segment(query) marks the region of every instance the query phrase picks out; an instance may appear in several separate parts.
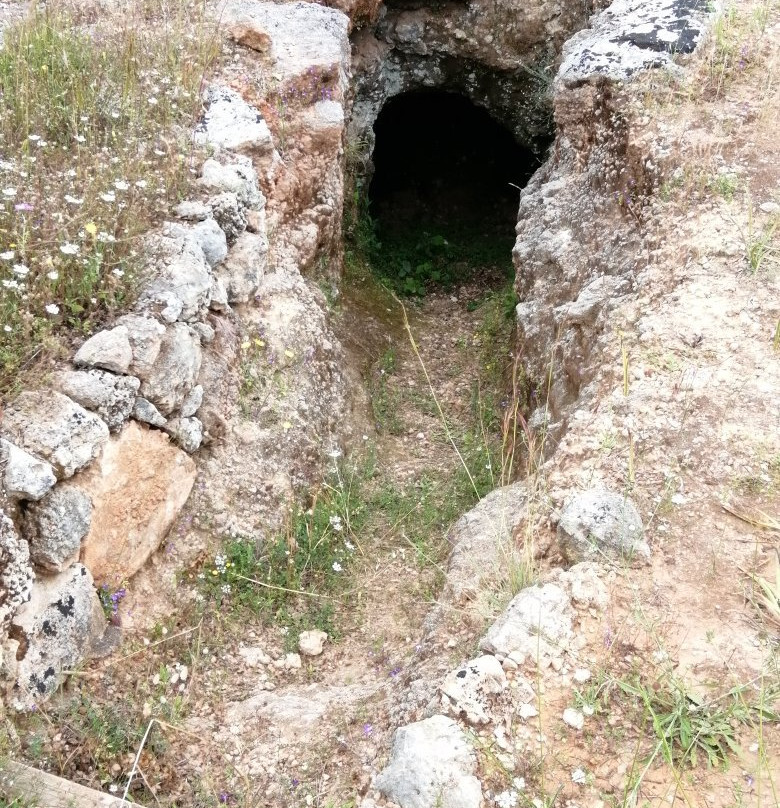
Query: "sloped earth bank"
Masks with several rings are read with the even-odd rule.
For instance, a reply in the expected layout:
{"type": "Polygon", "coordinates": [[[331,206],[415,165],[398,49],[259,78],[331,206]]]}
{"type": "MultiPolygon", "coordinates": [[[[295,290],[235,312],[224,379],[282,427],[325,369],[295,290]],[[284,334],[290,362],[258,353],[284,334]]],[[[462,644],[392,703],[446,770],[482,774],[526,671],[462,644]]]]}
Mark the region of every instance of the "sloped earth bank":
{"type": "MultiPolygon", "coordinates": [[[[366,533],[334,622],[340,636],[315,657],[289,658],[282,631],[232,612],[228,606],[201,623],[187,586],[174,587],[173,572],[213,558],[225,537],[262,515],[260,492],[252,490],[254,459],[235,429],[202,474],[190,513],[173,535],[169,552],[132,584],[127,649],[76,674],[61,697],[20,722],[19,733],[27,759],[106,789],[123,784],[151,711],[166,723],[153,729],[140,760],[139,800],[161,805],[384,805],[388,794],[405,806],[537,805],[776,806],[779,786],[777,623],[761,608],[753,574],[773,581],[778,530],[759,527],[780,512],[780,421],[777,329],[780,315],[775,225],[778,208],[777,69],[780,17],[776,3],[742,2],[678,78],[659,72],[634,81],[620,111],[634,154],[658,168],[650,182],[633,191],[646,172],[618,178],[614,195],[599,188],[578,199],[593,178],[562,160],[544,167],[525,192],[518,254],[524,267],[548,265],[533,292],[521,287],[526,342],[534,339],[528,324],[552,331],[553,361],[537,357],[537,426],[545,423],[546,378],[551,379],[547,460],[528,482],[488,496],[453,532],[449,579],[441,590],[434,542],[412,546],[400,528],[366,533]],[[601,487],[630,496],[638,506],[651,552],[649,564],[609,563],[603,558],[565,570],[554,527],[572,493],[601,487]],[[565,288],[574,309],[555,311],[551,289],[572,280],[553,273],[576,263],[579,255],[606,257],[627,276],[605,279],[610,296],[578,278],[579,288],[565,288]],[[498,623],[486,629],[522,581],[507,581],[533,548],[543,585],[524,590],[498,623]],[[441,717],[402,731],[390,753],[394,728],[454,710],[459,725],[441,717]],[[721,745],[729,765],[707,766],[703,758],[721,745]],[[230,479],[237,495],[215,508],[230,479]]],[[[451,479],[457,470],[393,302],[371,293],[357,329],[348,302],[342,304],[349,349],[367,371],[385,424],[356,420],[352,444],[376,443],[377,471],[370,484],[398,489],[432,469],[451,479]]],[[[470,378],[476,376],[474,289],[430,296],[410,318],[411,328],[442,405],[455,427],[470,410],[470,378]]]]}

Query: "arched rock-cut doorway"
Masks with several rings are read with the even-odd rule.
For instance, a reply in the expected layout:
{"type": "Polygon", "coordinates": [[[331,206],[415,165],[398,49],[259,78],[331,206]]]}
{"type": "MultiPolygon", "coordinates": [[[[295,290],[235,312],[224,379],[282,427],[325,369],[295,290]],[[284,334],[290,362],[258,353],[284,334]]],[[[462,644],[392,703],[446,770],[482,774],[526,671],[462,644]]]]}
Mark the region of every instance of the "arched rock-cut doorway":
{"type": "Polygon", "coordinates": [[[517,216],[519,192],[539,165],[539,157],[516,143],[512,133],[482,109],[460,94],[438,90],[405,92],[387,100],[374,124],[375,146],[372,157],[374,171],[369,190],[371,212],[382,234],[396,233],[400,228],[429,229],[447,237],[464,232],[493,232],[512,239],[517,216]]]}

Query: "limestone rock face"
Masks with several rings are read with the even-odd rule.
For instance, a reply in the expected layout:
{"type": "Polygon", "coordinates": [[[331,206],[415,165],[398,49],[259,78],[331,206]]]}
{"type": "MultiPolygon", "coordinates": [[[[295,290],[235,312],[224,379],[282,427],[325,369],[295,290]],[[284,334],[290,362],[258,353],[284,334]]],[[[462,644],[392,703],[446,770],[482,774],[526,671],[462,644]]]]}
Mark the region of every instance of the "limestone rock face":
{"type": "Polygon", "coordinates": [[[0,509],[0,631],[4,632],[18,608],[29,600],[34,576],[29,559],[29,544],[16,533],[12,522],[0,509]]]}
{"type": "Polygon", "coordinates": [[[503,692],[508,684],[503,668],[496,657],[489,655],[483,655],[464,664],[447,676],[441,688],[442,698],[442,708],[457,717],[463,715],[470,724],[486,724],[490,719],[491,700],[503,692]]]}
{"type": "Polygon", "coordinates": [[[576,493],[565,504],[557,529],[558,542],[563,555],[571,562],[608,560],[629,563],[633,562],[648,563],[650,558],[650,550],[643,537],[643,525],[639,513],[631,500],[622,495],[607,491],[592,490],[576,493]]]}
{"type": "Polygon", "coordinates": [[[227,256],[228,252],[227,242],[225,233],[214,219],[206,219],[193,227],[193,235],[201,248],[208,264],[212,267],[221,262],[227,256]]]}
{"type": "Polygon", "coordinates": [[[85,409],[68,397],[56,391],[23,392],[4,415],[4,428],[17,445],[51,463],[58,478],[70,477],[77,471],[90,463],[99,453],[109,434],[108,427],[101,418],[85,409]]]}
{"type": "Polygon", "coordinates": [[[127,373],[132,357],[132,352],[129,341],[127,328],[121,325],[109,330],[101,331],[92,336],[83,344],[74,357],[74,364],[101,368],[118,373],[127,373]]]}
{"type": "Polygon", "coordinates": [[[232,303],[245,303],[256,293],[262,281],[267,265],[268,242],[264,235],[255,234],[248,232],[244,232],[239,236],[226,260],[217,269],[217,274],[223,282],[227,291],[228,301],[232,303]]]}
{"type": "Polygon", "coordinates": [[[196,141],[209,142],[225,150],[268,152],[273,149],[273,142],[269,128],[257,109],[249,105],[236,91],[226,87],[212,87],[207,91],[205,100],[208,108],[201,124],[196,133],[196,141]]]}
{"type": "Polygon", "coordinates": [[[50,464],[31,455],[3,438],[0,438],[0,466],[3,470],[2,489],[7,497],[14,499],[38,500],[46,494],[56,482],[56,476],[50,464]]]}
{"type": "Polygon", "coordinates": [[[31,559],[35,565],[49,572],[58,572],[63,570],[67,563],[78,559],[81,540],[89,531],[92,507],[89,497],[82,491],[68,482],[58,486],[40,502],[30,506],[25,515],[24,523],[26,536],[31,544],[31,559]]]}
{"type": "Polygon", "coordinates": [[[18,709],[24,709],[49,696],[62,681],[64,671],[76,665],[88,655],[92,645],[98,641],[105,630],[106,622],[90,573],[82,564],[76,563],[57,575],[38,579],[29,602],[19,609],[14,619],[15,635],[21,635],[16,652],[16,682],[10,697],[11,704],[18,709]]]}
{"type": "Polygon", "coordinates": [[[502,659],[509,658],[519,665],[543,657],[559,657],[566,651],[573,636],[573,620],[574,614],[569,597],[562,587],[551,583],[529,587],[517,594],[504,612],[489,629],[480,644],[480,648],[502,659]]]}
{"type": "Polygon", "coordinates": [[[111,431],[117,431],[130,416],[140,384],[139,378],[131,376],[120,376],[100,370],[95,369],[87,371],[65,371],[55,374],[53,381],[56,388],[86,408],[96,411],[107,424],[111,431]]]}
{"type": "Polygon", "coordinates": [[[134,314],[129,314],[119,318],[118,322],[126,327],[133,354],[130,372],[141,379],[149,375],[159,354],[165,330],[165,326],[153,318],[134,314]]]}
{"type": "Polygon", "coordinates": [[[430,808],[439,805],[449,808],[480,808],[483,804],[481,787],[476,775],[476,757],[463,732],[452,719],[441,715],[435,715],[423,721],[400,727],[395,733],[388,766],[375,778],[374,787],[390,800],[403,808],[430,808]]]}
{"type": "Polygon", "coordinates": [[[131,422],[121,434],[111,439],[99,461],[78,478],[78,485],[92,500],[93,507],[90,531],[82,543],[81,558],[99,584],[121,580],[133,575],[158,547],[189,496],[196,474],[195,463],[184,452],[172,445],[166,435],[131,422]]]}
{"type": "Polygon", "coordinates": [[[144,288],[139,298],[138,309],[142,312],[151,311],[169,324],[178,320],[193,321],[208,305],[212,279],[209,266],[201,248],[192,234],[185,231],[178,225],[166,232],[148,238],[145,247],[151,266],[152,279],[144,288]]]}
{"type": "Polygon", "coordinates": [[[195,386],[200,369],[202,359],[199,336],[191,327],[184,323],[174,323],[167,330],[162,342],[160,352],[152,369],[142,380],[140,391],[141,395],[155,406],[163,416],[167,416],[182,404],[190,390],[195,386]]]}

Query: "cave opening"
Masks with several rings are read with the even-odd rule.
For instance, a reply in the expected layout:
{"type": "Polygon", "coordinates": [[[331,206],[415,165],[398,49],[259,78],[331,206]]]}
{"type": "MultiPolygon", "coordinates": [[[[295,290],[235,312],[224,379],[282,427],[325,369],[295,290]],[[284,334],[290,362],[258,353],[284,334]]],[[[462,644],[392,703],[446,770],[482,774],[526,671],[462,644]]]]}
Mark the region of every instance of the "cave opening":
{"type": "Polygon", "coordinates": [[[422,293],[430,282],[450,282],[467,273],[475,263],[502,267],[505,273],[511,272],[511,257],[520,191],[540,164],[539,156],[531,149],[518,144],[510,131],[484,110],[459,93],[427,90],[402,93],[385,103],[375,123],[374,173],[369,188],[369,206],[380,246],[380,275],[395,277],[400,275],[410,293],[422,293]]]}

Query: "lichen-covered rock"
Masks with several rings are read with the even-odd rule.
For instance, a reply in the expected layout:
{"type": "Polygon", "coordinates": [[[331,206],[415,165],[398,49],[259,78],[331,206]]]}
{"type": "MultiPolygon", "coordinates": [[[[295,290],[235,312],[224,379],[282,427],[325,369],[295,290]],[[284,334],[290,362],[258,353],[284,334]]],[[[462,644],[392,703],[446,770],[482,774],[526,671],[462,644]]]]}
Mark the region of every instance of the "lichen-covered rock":
{"type": "Polygon", "coordinates": [[[250,158],[239,155],[233,155],[229,161],[221,162],[213,158],[206,160],[202,167],[199,182],[207,189],[219,194],[226,193],[234,193],[240,205],[253,208],[263,203],[264,197],[259,187],[257,174],[250,158]]]}
{"type": "Polygon", "coordinates": [[[247,103],[236,91],[224,86],[213,86],[206,91],[204,100],[207,108],[203,120],[196,129],[195,136],[196,142],[213,145],[231,151],[249,151],[263,154],[273,149],[273,140],[268,126],[259,111],[247,103]]]}
{"type": "Polygon", "coordinates": [[[132,413],[132,417],[136,420],[156,427],[161,428],[167,424],[167,420],[152,403],[142,397],[138,397],[135,402],[132,413]]]}
{"type": "Polygon", "coordinates": [[[18,446],[49,461],[59,479],[69,477],[92,461],[100,452],[109,435],[108,426],[100,417],[86,410],[64,394],[54,391],[30,391],[20,394],[5,414],[4,421],[5,430],[18,446]]]}
{"type": "Polygon", "coordinates": [[[118,324],[124,325],[127,329],[133,356],[129,371],[134,375],[140,378],[146,378],[151,371],[159,354],[165,330],[165,326],[154,318],[135,314],[129,314],[121,317],[117,320],[118,324]]]}
{"type": "Polygon", "coordinates": [[[0,467],[3,471],[2,482],[2,489],[6,496],[12,499],[38,500],[46,494],[56,482],[56,476],[50,463],[37,458],[1,437],[0,439],[0,467]]]}
{"type": "Polygon", "coordinates": [[[146,250],[150,267],[151,280],[143,289],[139,297],[138,308],[141,312],[149,311],[158,315],[168,324],[178,320],[193,321],[208,305],[212,280],[209,266],[199,245],[193,236],[180,225],[174,225],[163,232],[147,239],[146,250]]]}
{"type": "Polygon", "coordinates": [[[195,452],[200,446],[203,440],[203,426],[199,419],[192,417],[171,418],[167,423],[165,429],[180,447],[189,453],[195,452]]]}
{"type": "Polygon", "coordinates": [[[225,261],[216,270],[217,275],[224,283],[230,303],[245,303],[256,293],[262,281],[267,265],[268,241],[264,236],[244,231],[238,238],[225,261]]]}
{"type": "Polygon", "coordinates": [[[132,353],[126,326],[119,325],[111,329],[98,332],[88,339],[77,352],[73,361],[78,366],[86,366],[100,368],[120,374],[127,373],[132,359],[132,353]]]}
{"type": "Polygon", "coordinates": [[[622,82],[641,70],[653,67],[673,67],[673,54],[692,52],[706,31],[708,18],[716,8],[697,0],[613,0],[608,9],[593,18],[589,27],[571,37],[565,45],[558,80],[572,85],[596,76],[622,82]]]}
{"type": "Polygon", "coordinates": [[[88,495],[68,482],[54,488],[52,492],[38,503],[30,505],[24,516],[24,532],[31,545],[30,550],[31,561],[40,569],[50,572],[60,572],[70,563],[77,560],[82,539],[88,532],[91,519],[92,505],[88,495]]]}
{"type": "Polygon", "coordinates": [[[240,204],[236,193],[226,192],[217,195],[209,199],[209,206],[214,219],[223,231],[228,244],[232,245],[247,226],[247,217],[244,206],[240,204]]]}
{"type": "Polygon", "coordinates": [[[445,712],[450,713],[457,717],[463,716],[469,724],[484,724],[490,722],[492,701],[506,689],[508,684],[503,668],[497,658],[491,655],[483,655],[464,664],[448,675],[441,687],[442,703],[445,712]]]}
{"type": "Polygon", "coordinates": [[[388,766],[374,779],[374,787],[388,799],[404,808],[433,808],[438,805],[448,808],[481,808],[483,801],[481,786],[476,776],[476,756],[462,731],[452,719],[441,715],[435,715],[423,721],[403,726],[396,730],[388,766]]]}
{"type": "Polygon", "coordinates": [[[196,474],[195,464],[187,454],[171,444],[169,438],[161,432],[130,422],[120,435],[111,438],[98,462],[78,478],[78,486],[90,497],[93,506],[90,530],[82,543],[81,560],[90,570],[98,583],[126,578],[133,575],[158,547],[189,496],[196,474]]]}
{"type": "Polygon", "coordinates": [[[211,211],[209,206],[203,202],[191,200],[185,200],[174,207],[173,212],[176,217],[185,221],[199,222],[208,219],[211,215],[211,211]]]}
{"type": "Polygon", "coordinates": [[[98,413],[107,424],[111,431],[117,431],[130,416],[140,384],[139,378],[131,376],[120,376],[101,370],[94,369],[89,371],[65,371],[56,373],[53,378],[54,387],[81,405],[98,413]]]}
{"type": "Polygon", "coordinates": [[[574,494],[564,506],[557,529],[558,544],[565,558],[572,563],[591,560],[602,560],[649,563],[650,549],[644,539],[644,530],[640,515],[632,501],[623,495],[603,490],[590,490],[574,494]]]}
{"type": "Polygon", "coordinates": [[[501,659],[509,658],[520,666],[530,659],[538,662],[543,658],[549,659],[559,657],[566,651],[573,636],[573,611],[569,597],[562,587],[549,583],[542,586],[531,586],[518,593],[506,609],[489,629],[480,643],[480,649],[495,655],[501,659]]]}
{"type": "Polygon", "coordinates": [[[64,672],[76,666],[89,654],[92,644],[98,641],[105,630],[106,622],[90,573],[82,564],[76,563],[57,575],[38,579],[33,589],[30,601],[18,610],[13,622],[16,629],[13,636],[22,636],[21,641],[10,641],[17,645],[15,683],[9,702],[17,709],[25,709],[49,696],[63,680],[64,672]]]}
{"type": "Polygon", "coordinates": [[[189,392],[196,384],[202,359],[199,335],[191,327],[184,323],[175,323],[166,330],[159,354],[152,369],[142,380],[140,391],[142,396],[156,406],[163,416],[168,416],[181,405],[189,392]]]}
{"type": "Polygon", "coordinates": [[[29,544],[16,533],[12,521],[0,509],[0,632],[4,632],[18,609],[29,600],[34,578],[34,574],[29,559],[29,544]]]}
{"type": "Polygon", "coordinates": [[[201,248],[208,263],[212,268],[224,260],[228,253],[226,234],[218,222],[210,218],[195,225],[192,229],[193,236],[201,248]]]}

